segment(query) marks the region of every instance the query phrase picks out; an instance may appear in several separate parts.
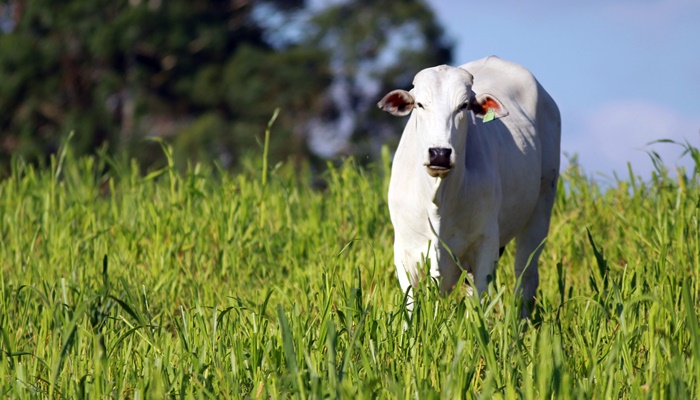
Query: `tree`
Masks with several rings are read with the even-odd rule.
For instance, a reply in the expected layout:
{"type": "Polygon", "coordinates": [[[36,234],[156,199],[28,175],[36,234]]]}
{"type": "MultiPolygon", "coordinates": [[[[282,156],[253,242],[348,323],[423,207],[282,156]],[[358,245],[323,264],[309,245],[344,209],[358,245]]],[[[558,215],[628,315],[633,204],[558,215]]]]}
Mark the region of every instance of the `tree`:
{"type": "Polygon", "coordinates": [[[400,129],[401,121],[388,119],[374,107],[380,96],[392,89],[410,87],[415,74],[422,69],[431,66],[450,63],[452,59],[452,44],[437,21],[431,9],[422,0],[358,0],[339,4],[324,10],[313,18],[311,34],[307,40],[311,43],[319,43],[331,53],[331,63],[334,80],[329,90],[325,110],[311,121],[311,144],[318,151],[330,155],[346,152],[374,155],[379,151],[381,144],[396,140],[400,129]],[[323,145],[334,141],[333,147],[323,145]]]}
{"type": "Polygon", "coordinates": [[[75,131],[74,150],[83,154],[107,143],[112,151],[128,150],[132,155],[153,159],[142,139],[146,136],[161,136],[172,142],[179,159],[217,159],[224,165],[236,165],[240,155],[257,143],[275,107],[281,109],[271,144],[271,156],[278,159],[293,155],[307,156],[309,148],[325,157],[358,150],[370,153],[370,142],[385,141],[388,122],[372,112],[378,93],[388,88],[408,86],[413,75],[423,67],[449,61],[451,47],[428,7],[420,0],[345,1],[316,11],[302,0],[12,0],[0,16],[0,68],[0,157],[5,161],[13,152],[37,160],[54,151],[70,130],[75,131]]]}
{"type": "Polygon", "coordinates": [[[131,150],[143,148],[139,139],[146,135],[173,136],[178,132],[179,147],[189,151],[188,140],[201,141],[199,135],[209,136],[218,153],[237,153],[251,142],[277,106],[289,109],[288,116],[298,115],[299,105],[313,103],[313,98],[325,88],[328,80],[324,78],[327,58],[323,51],[290,46],[282,49],[272,48],[268,33],[253,16],[257,7],[265,6],[277,13],[291,14],[303,9],[303,1],[274,0],[260,1],[200,0],[69,0],[58,2],[50,0],[15,0],[11,6],[16,17],[14,27],[0,37],[0,128],[3,136],[0,147],[3,156],[18,152],[29,158],[37,158],[56,149],[61,139],[72,129],[76,132],[74,146],[78,152],[89,151],[106,142],[116,149],[120,143],[128,147],[131,139],[137,139],[131,150]],[[272,71],[275,65],[292,64],[289,70],[272,71]],[[315,81],[297,78],[301,73],[318,77],[315,81]]]}

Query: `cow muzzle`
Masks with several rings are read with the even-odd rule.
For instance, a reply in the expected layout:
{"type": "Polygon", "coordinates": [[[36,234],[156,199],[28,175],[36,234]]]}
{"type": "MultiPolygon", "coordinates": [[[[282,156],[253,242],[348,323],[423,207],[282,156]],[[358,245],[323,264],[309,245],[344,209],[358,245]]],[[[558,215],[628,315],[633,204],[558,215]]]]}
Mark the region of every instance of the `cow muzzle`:
{"type": "Polygon", "coordinates": [[[429,156],[429,163],[426,165],[428,174],[433,177],[445,178],[452,168],[451,156],[452,150],[448,148],[428,148],[429,156]]]}

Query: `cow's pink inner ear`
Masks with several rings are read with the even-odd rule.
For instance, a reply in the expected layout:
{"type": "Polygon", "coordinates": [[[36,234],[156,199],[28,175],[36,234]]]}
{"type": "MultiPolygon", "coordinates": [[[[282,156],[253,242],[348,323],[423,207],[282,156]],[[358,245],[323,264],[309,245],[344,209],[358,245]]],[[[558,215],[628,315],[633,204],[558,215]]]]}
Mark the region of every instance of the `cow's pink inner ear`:
{"type": "Polygon", "coordinates": [[[408,92],[401,90],[394,90],[386,95],[378,104],[378,107],[394,115],[402,116],[410,113],[414,103],[414,99],[408,92]]]}
{"type": "Polygon", "coordinates": [[[493,109],[496,114],[498,114],[500,110],[500,106],[499,103],[492,98],[490,97],[486,97],[481,103],[482,112],[484,113],[488,111],[489,108],[493,109]]]}
{"type": "Polygon", "coordinates": [[[407,106],[413,103],[412,99],[408,98],[403,92],[397,92],[393,92],[388,96],[387,103],[399,110],[403,109],[407,106]]]}

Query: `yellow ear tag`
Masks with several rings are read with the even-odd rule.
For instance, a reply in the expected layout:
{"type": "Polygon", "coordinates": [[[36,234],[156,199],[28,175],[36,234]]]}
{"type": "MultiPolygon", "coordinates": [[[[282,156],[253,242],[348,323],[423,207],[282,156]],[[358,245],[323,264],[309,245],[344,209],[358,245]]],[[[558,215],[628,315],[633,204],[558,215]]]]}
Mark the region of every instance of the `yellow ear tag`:
{"type": "Polygon", "coordinates": [[[493,109],[494,108],[488,108],[487,112],[486,113],[483,117],[482,122],[485,123],[486,123],[495,119],[495,113],[493,109]]]}

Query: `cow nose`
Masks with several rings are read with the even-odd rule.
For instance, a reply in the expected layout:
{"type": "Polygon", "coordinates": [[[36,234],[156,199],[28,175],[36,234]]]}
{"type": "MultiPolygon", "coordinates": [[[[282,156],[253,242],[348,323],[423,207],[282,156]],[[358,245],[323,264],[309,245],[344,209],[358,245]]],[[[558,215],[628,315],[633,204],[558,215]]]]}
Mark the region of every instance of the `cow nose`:
{"type": "Polygon", "coordinates": [[[450,158],[452,150],[448,148],[429,148],[429,158],[430,166],[433,166],[445,168],[451,168],[451,163],[450,158]]]}

